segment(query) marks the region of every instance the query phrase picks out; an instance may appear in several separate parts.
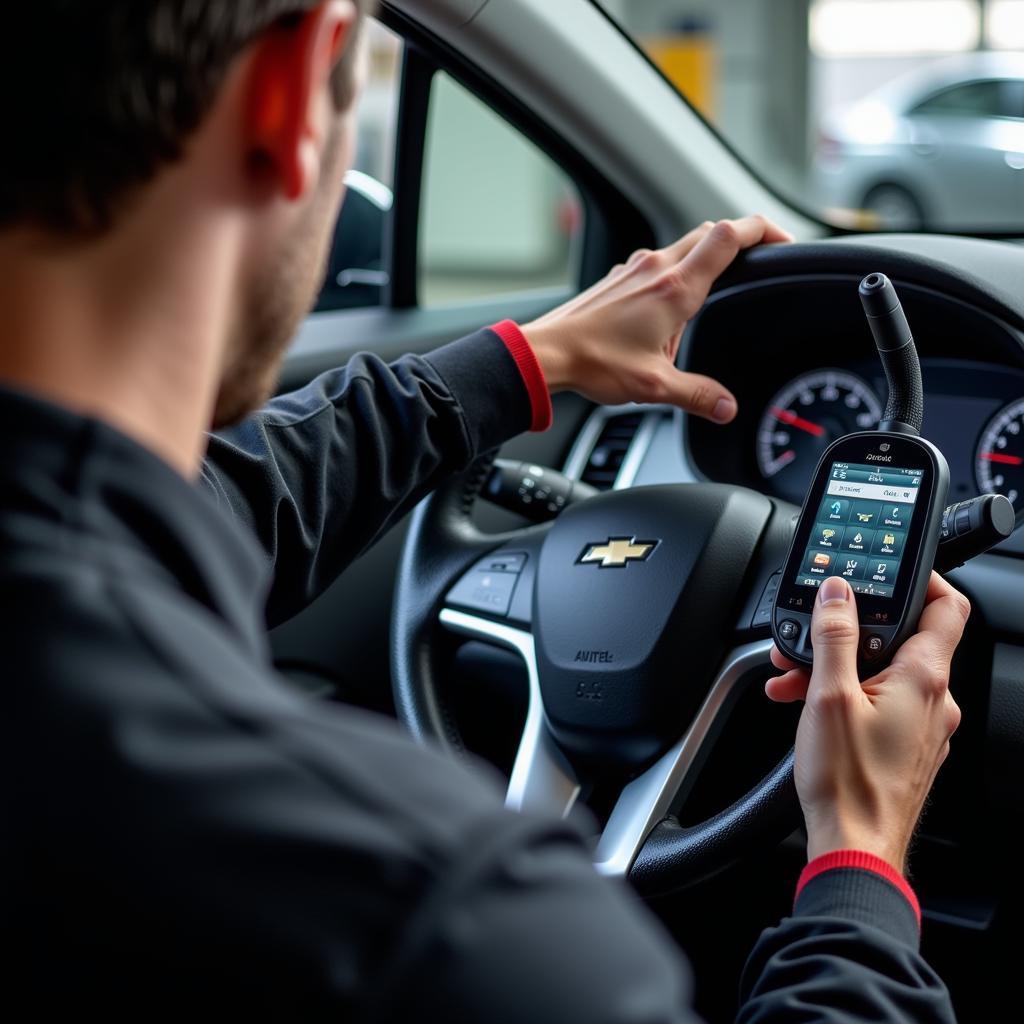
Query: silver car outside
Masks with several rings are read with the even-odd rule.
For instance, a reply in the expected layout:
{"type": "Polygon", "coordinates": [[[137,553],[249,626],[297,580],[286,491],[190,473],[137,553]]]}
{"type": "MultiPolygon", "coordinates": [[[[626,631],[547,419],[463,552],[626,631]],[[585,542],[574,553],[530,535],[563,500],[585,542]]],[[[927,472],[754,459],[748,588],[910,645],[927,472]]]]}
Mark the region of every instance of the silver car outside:
{"type": "Polygon", "coordinates": [[[812,194],[829,218],[858,226],[900,230],[989,231],[1024,231],[1024,54],[974,53],[936,63],[886,84],[857,103],[824,120],[812,168],[812,194]]]}

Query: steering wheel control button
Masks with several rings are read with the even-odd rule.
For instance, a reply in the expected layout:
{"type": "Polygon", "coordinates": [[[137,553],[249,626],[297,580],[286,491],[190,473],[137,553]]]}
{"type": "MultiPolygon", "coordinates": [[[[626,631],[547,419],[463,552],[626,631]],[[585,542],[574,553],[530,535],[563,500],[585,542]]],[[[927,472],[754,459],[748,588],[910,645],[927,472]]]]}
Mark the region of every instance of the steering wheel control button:
{"type": "Polygon", "coordinates": [[[781,570],[772,575],[766,583],[751,622],[752,628],[770,625],[772,609],[782,578],[781,570]]]}
{"type": "Polygon", "coordinates": [[[495,616],[503,617],[508,614],[516,584],[519,578],[517,574],[476,569],[465,575],[452,589],[447,596],[448,603],[495,616]]]}
{"type": "Polygon", "coordinates": [[[784,620],[779,627],[779,636],[783,639],[789,642],[793,642],[800,636],[800,627],[798,623],[792,620],[784,620]]]}
{"type": "Polygon", "coordinates": [[[527,554],[520,552],[500,552],[490,556],[478,564],[477,568],[484,571],[518,573],[522,572],[526,562],[527,554]]]}

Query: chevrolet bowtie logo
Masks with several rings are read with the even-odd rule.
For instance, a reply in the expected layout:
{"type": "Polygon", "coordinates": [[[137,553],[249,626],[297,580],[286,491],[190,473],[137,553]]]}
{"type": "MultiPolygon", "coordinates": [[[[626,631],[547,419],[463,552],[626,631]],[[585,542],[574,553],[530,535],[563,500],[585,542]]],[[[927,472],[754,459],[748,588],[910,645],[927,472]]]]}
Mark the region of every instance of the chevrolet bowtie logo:
{"type": "Polygon", "coordinates": [[[645,561],[657,545],[658,541],[637,541],[635,537],[628,538],[610,538],[606,543],[591,545],[586,548],[578,560],[580,564],[597,563],[600,568],[623,568],[631,561],[645,561]]]}

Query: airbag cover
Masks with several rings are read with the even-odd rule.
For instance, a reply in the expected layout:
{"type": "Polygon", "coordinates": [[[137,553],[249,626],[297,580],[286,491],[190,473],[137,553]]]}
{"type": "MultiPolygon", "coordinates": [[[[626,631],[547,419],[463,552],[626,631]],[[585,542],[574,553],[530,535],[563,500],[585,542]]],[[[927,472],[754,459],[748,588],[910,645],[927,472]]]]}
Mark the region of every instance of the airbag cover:
{"type": "Polygon", "coordinates": [[[679,737],[706,694],[733,632],[750,564],[772,510],[771,501],[751,490],[712,484],[642,487],[605,494],[568,508],[554,524],[542,547],[535,585],[535,627],[539,676],[547,717],[556,739],[571,757],[639,767],[648,762],[679,737]]]}

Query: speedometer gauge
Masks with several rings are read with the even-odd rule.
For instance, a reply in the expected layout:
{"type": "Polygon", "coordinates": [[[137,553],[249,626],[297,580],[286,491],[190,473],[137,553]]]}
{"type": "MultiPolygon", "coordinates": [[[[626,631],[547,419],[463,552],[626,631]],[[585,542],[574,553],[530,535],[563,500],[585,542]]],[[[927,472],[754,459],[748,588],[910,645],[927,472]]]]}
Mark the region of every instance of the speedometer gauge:
{"type": "Polygon", "coordinates": [[[990,422],[982,434],[976,456],[976,476],[981,491],[1001,493],[1008,498],[1018,511],[1024,507],[1024,398],[1002,409],[990,422]]]}
{"type": "Polygon", "coordinates": [[[799,504],[803,502],[810,479],[821,455],[831,442],[848,433],[876,428],[881,418],[882,410],[879,400],[864,381],[849,373],[834,369],[825,369],[803,375],[793,380],[773,397],[759,424],[757,439],[757,457],[760,470],[776,495],[799,504]]]}

